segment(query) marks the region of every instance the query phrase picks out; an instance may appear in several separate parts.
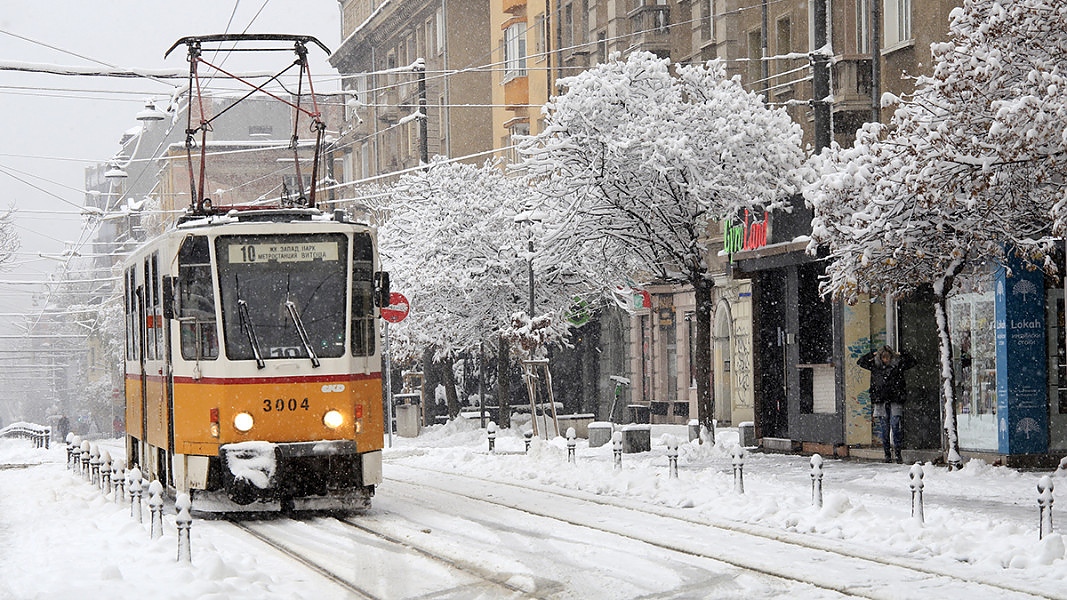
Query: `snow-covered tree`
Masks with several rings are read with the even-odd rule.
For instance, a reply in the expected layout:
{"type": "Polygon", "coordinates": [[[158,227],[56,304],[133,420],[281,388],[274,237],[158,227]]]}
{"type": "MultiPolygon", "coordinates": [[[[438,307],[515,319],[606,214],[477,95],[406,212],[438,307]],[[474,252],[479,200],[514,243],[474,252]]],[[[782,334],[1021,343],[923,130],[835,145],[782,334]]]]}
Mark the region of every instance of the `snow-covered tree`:
{"type": "Polygon", "coordinates": [[[16,252],[20,246],[20,241],[14,226],[14,211],[10,210],[0,215],[0,266],[6,265],[12,261],[16,252]]]}
{"type": "MultiPolygon", "coordinates": [[[[433,347],[435,360],[444,363],[449,412],[453,416],[460,411],[454,384],[449,380],[455,358],[484,344],[500,349],[498,359],[507,363],[509,354],[499,335],[510,326],[513,313],[529,310],[528,272],[533,259],[537,312],[552,315],[552,337],[558,340],[566,335],[565,311],[571,302],[569,291],[556,283],[561,279],[528,252],[532,237],[539,234],[538,224],[522,216],[533,195],[522,180],[506,177],[494,162],[481,167],[435,159],[424,171],[404,176],[391,190],[391,199],[384,208],[387,216],[379,235],[384,264],[392,272],[393,288],[406,294],[412,306],[408,318],[392,328],[400,356],[418,357],[425,347],[433,347]]],[[[507,425],[507,410],[502,404],[502,425],[507,425]]],[[[508,402],[501,392],[500,403],[508,402]]]]}
{"type": "Polygon", "coordinates": [[[713,436],[714,401],[710,386],[712,288],[714,284],[708,264],[707,227],[748,207],[770,208],[795,191],[794,171],[802,164],[801,129],[783,111],[768,109],[757,95],[744,91],[738,78],[728,79],[721,63],[673,66],[648,52],[634,52],[625,61],[616,56],[584,73],[558,81],[565,92],[544,105],[545,131],[523,142],[520,151],[524,158],[519,166],[545,195],[552,221],[552,252],[557,256],[598,257],[601,272],[618,286],[626,276],[691,285],[696,295],[698,418],[713,436]]]}
{"type": "Polygon", "coordinates": [[[861,129],[852,148],[835,147],[812,161],[819,176],[806,192],[816,211],[810,252],[823,245],[830,253],[824,291],[854,303],[860,294],[904,296],[924,285],[933,289],[938,327],[948,464],[960,464],[951,337],[947,313],[947,298],[957,291],[959,280],[988,274],[988,260],[1005,264],[1009,253],[1021,256],[1031,268],[1055,269],[1050,257],[1050,212],[1060,199],[1057,216],[1063,213],[1064,167],[1067,156],[1067,105],[1062,83],[1067,63],[1067,5],[1044,0],[969,1],[952,13],[951,41],[932,45],[934,75],[917,78],[914,95],[901,101],[888,127],[872,123],[861,129]]]}

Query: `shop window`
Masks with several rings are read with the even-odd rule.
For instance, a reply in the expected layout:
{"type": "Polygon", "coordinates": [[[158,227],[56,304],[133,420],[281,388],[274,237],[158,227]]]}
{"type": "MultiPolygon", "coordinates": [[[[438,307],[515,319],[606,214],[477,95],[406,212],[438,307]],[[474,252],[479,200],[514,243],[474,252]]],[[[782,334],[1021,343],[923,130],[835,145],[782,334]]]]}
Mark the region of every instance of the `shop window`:
{"type": "MultiPolygon", "coordinates": [[[[953,337],[953,368],[956,381],[957,417],[960,445],[966,449],[993,450],[998,446],[996,414],[997,401],[996,384],[996,344],[994,291],[958,294],[948,299],[949,327],[953,337]]],[[[973,286],[968,289],[981,289],[973,286]]]]}

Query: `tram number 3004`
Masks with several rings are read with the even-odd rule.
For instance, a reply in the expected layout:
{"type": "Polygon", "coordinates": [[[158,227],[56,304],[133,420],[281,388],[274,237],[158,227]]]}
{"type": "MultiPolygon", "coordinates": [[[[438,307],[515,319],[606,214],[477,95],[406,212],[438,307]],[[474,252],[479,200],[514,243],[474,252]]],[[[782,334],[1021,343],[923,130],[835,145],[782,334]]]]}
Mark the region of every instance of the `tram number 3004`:
{"type": "Polygon", "coordinates": [[[307,397],[301,400],[293,398],[285,399],[280,398],[276,399],[263,399],[263,412],[270,412],[297,411],[298,409],[309,410],[309,401],[307,397]]]}

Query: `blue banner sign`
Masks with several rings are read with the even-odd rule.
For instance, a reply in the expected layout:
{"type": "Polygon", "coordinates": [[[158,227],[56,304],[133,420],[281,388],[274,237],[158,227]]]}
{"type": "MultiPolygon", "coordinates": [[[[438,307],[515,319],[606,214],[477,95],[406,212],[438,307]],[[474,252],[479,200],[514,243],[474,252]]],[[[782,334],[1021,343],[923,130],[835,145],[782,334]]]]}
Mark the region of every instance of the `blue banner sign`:
{"type": "Polygon", "coordinates": [[[998,271],[996,279],[996,302],[997,402],[998,449],[1001,454],[1042,454],[1048,451],[1049,427],[1046,384],[1046,336],[1044,302],[1044,276],[1040,270],[1029,271],[1017,258],[1009,262],[1012,272],[1010,278],[1003,267],[998,271]]]}

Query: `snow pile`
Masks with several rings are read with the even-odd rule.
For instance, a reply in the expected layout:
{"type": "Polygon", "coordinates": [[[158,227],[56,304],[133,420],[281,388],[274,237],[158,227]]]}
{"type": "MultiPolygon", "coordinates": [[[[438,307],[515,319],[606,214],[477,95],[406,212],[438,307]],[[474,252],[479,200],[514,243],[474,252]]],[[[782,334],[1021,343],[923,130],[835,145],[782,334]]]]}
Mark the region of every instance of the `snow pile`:
{"type": "MultiPolygon", "coordinates": [[[[165,508],[164,536],[150,540],[148,514],[140,525],[131,516],[129,503],[116,504],[111,495],[105,496],[83,478],[65,468],[65,448],[53,446],[50,450],[34,449],[26,440],[0,440],[0,600],[19,600],[31,598],[92,598],[215,599],[309,598],[321,599],[321,590],[307,589],[278,556],[267,554],[225,522],[196,521],[192,527],[193,566],[176,563],[177,543],[173,506],[165,508]],[[13,469],[12,465],[24,464],[37,466],[13,469]]],[[[111,454],[121,456],[121,440],[111,440],[111,454]]]]}
{"type": "Polygon", "coordinates": [[[734,492],[733,452],[738,440],[737,429],[718,430],[714,446],[688,441],[684,426],[652,426],[653,452],[623,455],[623,471],[614,471],[611,443],[591,449],[586,440],[578,440],[577,464],[567,463],[566,439],[534,440],[527,455],[520,430],[498,430],[495,454],[489,454],[484,432],[478,429],[478,422],[460,420],[428,428],[418,439],[399,438],[394,449],[386,449],[386,463],[396,463],[510,482],[524,482],[596,495],[611,501],[648,503],[650,510],[683,510],[684,517],[727,527],[754,526],[856,547],[856,553],[978,566],[992,573],[1006,569],[1027,569],[1027,578],[1067,580],[1067,556],[1061,536],[1056,532],[1038,543],[1036,482],[1041,474],[1019,472],[972,459],[960,472],[925,464],[925,523],[919,523],[911,514],[910,466],[830,460],[823,463],[824,502],[821,509],[812,506],[809,457],[750,453],[743,458],[744,495],[734,492]],[[679,450],[679,479],[669,479],[666,445],[671,436],[682,441],[679,450]]]}
{"type": "Polygon", "coordinates": [[[251,441],[224,445],[222,448],[226,456],[226,464],[236,481],[247,481],[259,489],[269,489],[276,469],[276,458],[275,445],[268,442],[251,441]]]}

